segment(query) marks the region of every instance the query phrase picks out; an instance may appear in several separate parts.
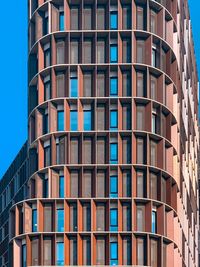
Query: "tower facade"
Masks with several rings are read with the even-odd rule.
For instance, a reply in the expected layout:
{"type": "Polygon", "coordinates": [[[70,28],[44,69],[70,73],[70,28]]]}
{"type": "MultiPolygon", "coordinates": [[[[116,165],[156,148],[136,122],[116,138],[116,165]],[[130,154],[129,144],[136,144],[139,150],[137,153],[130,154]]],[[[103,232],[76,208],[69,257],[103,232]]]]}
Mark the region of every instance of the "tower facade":
{"type": "Polygon", "coordinates": [[[139,0],[29,0],[29,116],[28,120],[29,132],[29,176],[27,184],[29,191],[28,199],[17,203],[10,210],[10,231],[10,243],[13,248],[13,267],[64,265],[133,265],[159,267],[198,266],[198,176],[198,151],[199,147],[198,128],[198,83],[187,1],[173,0],[139,0]]]}

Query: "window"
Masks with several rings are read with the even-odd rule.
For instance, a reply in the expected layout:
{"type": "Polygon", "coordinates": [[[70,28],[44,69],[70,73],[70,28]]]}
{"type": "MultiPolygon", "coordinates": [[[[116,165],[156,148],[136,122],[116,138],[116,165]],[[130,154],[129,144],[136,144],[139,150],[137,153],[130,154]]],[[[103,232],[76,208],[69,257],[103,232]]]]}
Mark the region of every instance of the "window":
{"type": "Polygon", "coordinates": [[[110,197],[114,198],[118,197],[118,177],[116,175],[112,175],[111,177],[110,175],[110,197]]]}
{"type": "Polygon", "coordinates": [[[22,267],[26,267],[27,266],[26,263],[26,246],[24,243],[22,246],[22,267]]]}
{"type": "Polygon", "coordinates": [[[69,256],[70,260],[69,262],[70,264],[68,265],[72,266],[73,265],[77,265],[77,241],[76,237],[70,237],[70,244],[69,248],[70,254],[70,258],[69,256]]]}
{"type": "Polygon", "coordinates": [[[132,253],[131,238],[129,237],[123,237],[123,263],[121,264],[126,265],[131,265],[132,259],[132,253]]]}
{"type": "Polygon", "coordinates": [[[123,48],[122,53],[123,51],[122,55],[122,59],[123,63],[130,63],[131,61],[131,43],[129,39],[124,39],[122,42],[122,46],[123,48]]]}
{"type": "Polygon", "coordinates": [[[118,245],[117,241],[111,241],[110,244],[110,265],[118,265],[118,245]]]}
{"type": "Polygon", "coordinates": [[[118,162],[118,144],[116,143],[111,143],[110,146],[110,164],[117,164],[118,162]]]}
{"type": "Polygon", "coordinates": [[[78,95],[78,81],[77,77],[70,77],[70,97],[77,97],[78,95]]]}
{"type": "Polygon", "coordinates": [[[165,203],[166,203],[166,189],[167,189],[166,185],[166,181],[164,177],[162,177],[161,182],[161,201],[165,203]]]}
{"type": "Polygon", "coordinates": [[[83,265],[91,265],[91,243],[90,238],[86,237],[83,237],[83,265]]]}
{"type": "Polygon", "coordinates": [[[91,41],[86,39],[85,41],[84,39],[83,46],[83,63],[91,63],[92,61],[92,43],[91,41]]]}
{"type": "Polygon", "coordinates": [[[143,198],[144,196],[144,172],[140,171],[137,171],[137,197],[143,198]]]}
{"type": "Polygon", "coordinates": [[[118,49],[117,44],[111,44],[110,47],[110,62],[112,63],[116,63],[118,60],[118,49]]]}
{"type": "Polygon", "coordinates": [[[52,230],[52,205],[49,203],[45,203],[44,206],[44,216],[43,214],[44,218],[44,232],[51,232],[52,230]]]}
{"type": "Polygon", "coordinates": [[[64,11],[60,11],[62,12],[59,12],[59,29],[60,31],[64,31],[64,27],[65,29],[64,24],[64,11]]]}
{"type": "Polygon", "coordinates": [[[104,171],[97,171],[97,175],[96,188],[96,197],[98,198],[105,197],[105,178],[106,176],[104,171]]]}
{"type": "Polygon", "coordinates": [[[65,256],[64,251],[64,243],[62,242],[57,242],[56,245],[56,265],[60,266],[64,266],[64,254],[65,256]]]}
{"type": "Polygon", "coordinates": [[[131,96],[131,77],[130,72],[124,72],[122,76],[122,84],[123,96],[131,96]]]}
{"type": "Polygon", "coordinates": [[[97,164],[105,164],[106,155],[105,154],[105,138],[103,137],[97,137],[97,156],[96,161],[97,159],[97,164]]]}
{"type": "Polygon", "coordinates": [[[79,16],[79,11],[77,7],[71,7],[70,10],[70,29],[73,30],[78,30],[79,28],[79,19],[78,14],[79,16]]]}
{"type": "Polygon", "coordinates": [[[89,6],[87,6],[83,8],[83,29],[86,30],[91,30],[92,28],[92,8],[89,6]]]}
{"type": "Polygon", "coordinates": [[[122,219],[123,231],[131,231],[131,207],[129,203],[123,203],[122,210],[122,219]]]}
{"type": "Polygon", "coordinates": [[[92,129],[92,111],[90,110],[84,110],[84,131],[91,131],[92,129]]]}
{"type": "Polygon", "coordinates": [[[77,198],[78,196],[79,180],[79,175],[78,171],[71,171],[70,176],[70,197],[73,198],[77,198]]]}
{"type": "Polygon", "coordinates": [[[144,232],[145,230],[145,207],[141,205],[138,205],[137,208],[137,231],[144,232]]]}
{"type": "Polygon", "coordinates": [[[144,164],[145,160],[144,145],[144,139],[142,138],[137,138],[137,164],[144,164]]]}
{"type": "Polygon", "coordinates": [[[157,112],[155,108],[154,108],[152,112],[152,132],[156,134],[158,129],[156,128],[158,128],[157,125],[157,112]]]}
{"type": "Polygon", "coordinates": [[[96,225],[97,229],[95,230],[100,231],[105,231],[105,204],[103,203],[98,203],[96,207],[96,220],[97,224],[96,225]]]}
{"type": "Polygon", "coordinates": [[[157,214],[156,210],[152,210],[152,220],[151,229],[152,233],[156,233],[157,229],[157,214]]]}
{"type": "Polygon", "coordinates": [[[137,17],[137,30],[144,30],[144,8],[141,6],[137,6],[137,13],[136,11],[137,17]]]}
{"type": "Polygon", "coordinates": [[[157,34],[157,14],[154,10],[150,10],[150,31],[153,33],[157,34]]]}
{"type": "Polygon", "coordinates": [[[71,203],[70,206],[70,231],[75,231],[73,232],[77,231],[77,204],[75,203],[71,203]]]}
{"type": "Polygon", "coordinates": [[[131,6],[129,5],[125,5],[123,6],[122,7],[122,28],[125,29],[131,29],[131,6]]]}
{"type": "Polygon", "coordinates": [[[152,65],[153,67],[157,67],[157,53],[156,48],[154,45],[152,48],[152,65]]]}
{"type": "Polygon", "coordinates": [[[71,40],[70,43],[70,63],[73,64],[78,64],[79,62],[79,42],[76,40],[71,40]]]}
{"type": "Polygon", "coordinates": [[[150,163],[152,166],[156,166],[157,164],[157,143],[155,141],[151,140],[150,143],[150,163]]]}
{"type": "Polygon", "coordinates": [[[49,30],[48,27],[49,29],[48,16],[48,12],[49,11],[45,12],[43,20],[43,35],[44,35],[48,34],[49,30]]]}
{"type": "Polygon", "coordinates": [[[97,63],[105,63],[105,41],[103,40],[98,40],[97,43],[97,63]]]}
{"type": "Polygon", "coordinates": [[[129,104],[124,105],[122,106],[123,114],[123,120],[122,118],[123,128],[125,130],[131,130],[131,105],[129,104]]]}
{"type": "Polygon", "coordinates": [[[118,15],[117,11],[111,11],[110,14],[110,29],[112,30],[116,30],[118,27],[118,15]]]}
{"type": "Polygon", "coordinates": [[[105,8],[102,6],[97,6],[97,30],[104,30],[105,28],[105,8]]]}
{"type": "Polygon", "coordinates": [[[144,264],[145,266],[145,261],[144,257],[145,253],[144,248],[144,239],[142,238],[137,238],[137,265],[143,266],[144,264]]]}
{"type": "Polygon", "coordinates": [[[59,196],[60,198],[64,198],[64,176],[59,176],[59,196]]]}
{"type": "Polygon", "coordinates": [[[113,96],[117,96],[118,92],[118,81],[117,77],[111,77],[110,80],[110,95],[113,96]]]}
{"type": "Polygon", "coordinates": [[[153,173],[150,173],[150,198],[153,199],[157,199],[157,175],[153,173]]]}
{"type": "Polygon", "coordinates": [[[64,209],[57,209],[57,232],[64,232],[64,209]]]}
{"type": "Polygon", "coordinates": [[[64,112],[65,111],[61,110],[57,112],[57,127],[58,131],[64,131],[64,112]]]}
{"type": "Polygon", "coordinates": [[[130,164],[131,162],[131,138],[129,137],[123,137],[122,142],[122,163],[125,164],[130,164]]]}
{"type": "Polygon", "coordinates": [[[118,111],[116,110],[111,110],[110,113],[110,130],[117,130],[118,128],[118,111]]]}
{"type": "Polygon", "coordinates": [[[131,197],[131,172],[129,171],[123,171],[123,186],[122,184],[123,188],[123,197],[131,197]]]}
{"type": "Polygon", "coordinates": [[[105,74],[102,72],[98,72],[97,75],[97,95],[98,97],[102,97],[105,96],[105,74]]]}
{"type": "Polygon", "coordinates": [[[36,266],[39,265],[39,241],[37,237],[36,238],[32,238],[31,245],[32,249],[31,250],[31,259],[32,257],[31,264],[32,266],[36,266]]]}
{"type": "Polygon", "coordinates": [[[46,78],[45,76],[44,83],[44,99],[45,101],[50,99],[51,97],[51,87],[50,78],[48,75],[46,78]]]}
{"type": "Polygon", "coordinates": [[[152,239],[150,241],[151,251],[151,255],[150,253],[151,259],[151,263],[150,263],[152,267],[158,267],[158,258],[157,260],[158,256],[158,244],[156,240],[152,239]]]}
{"type": "Polygon", "coordinates": [[[78,117],[77,110],[71,110],[70,113],[70,127],[71,131],[77,131],[78,129],[78,117]]]}
{"type": "Polygon", "coordinates": [[[89,203],[85,203],[84,205],[83,203],[83,231],[90,231],[91,229],[91,210],[90,205],[89,203]]]}
{"type": "Polygon", "coordinates": [[[48,182],[48,178],[49,177],[43,179],[43,197],[46,198],[48,197],[48,190],[49,192],[48,187],[49,189],[48,182]]]}
{"type": "Polygon", "coordinates": [[[75,137],[72,137],[70,140],[70,163],[73,164],[78,164],[79,162],[79,139],[75,137]]]}
{"type": "Polygon", "coordinates": [[[145,41],[143,40],[137,40],[137,62],[139,63],[143,63],[141,64],[145,63],[145,41]]]}
{"type": "Polygon", "coordinates": [[[52,241],[50,237],[45,237],[43,241],[43,263],[45,266],[53,264],[52,263],[52,241]]]}
{"type": "Polygon", "coordinates": [[[97,130],[105,130],[105,106],[104,104],[101,104],[97,105],[97,130]]]}
{"type": "Polygon", "coordinates": [[[49,122],[48,109],[46,109],[44,114],[43,117],[43,134],[47,134],[49,131],[49,122]]]}
{"type": "Polygon", "coordinates": [[[145,83],[145,77],[143,72],[137,72],[137,97],[145,97],[146,93],[145,86],[144,87],[145,83]]]}
{"type": "Polygon", "coordinates": [[[155,77],[151,75],[150,83],[151,81],[150,85],[150,89],[151,99],[156,100],[157,98],[157,81],[156,77],[155,77]]]}
{"type": "Polygon", "coordinates": [[[32,232],[37,232],[37,209],[33,209],[32,212],[32,232]]]}
{"type": "Polygon", "coordinates": [[[46,68],[50,66],[51,64],[51,55],[50,48],[50,44],[46,44],[44,47],[44,67],[46,68]]]}
{"type": "Polygon", "coordinates": [[[145,124],[146,126],[145,121],[145,106],[143,105],[137,105],[137,130],[139,130],[144,131],[145,129],[145,124]]]}
{"type": "Polygon", "coordinates": [[[66,96],[65,91],[65,73],[63,72],[57,72],[56,75],[56,85],[57,93],[57,97],[64,97],[66,96]]]}
{"type": "Polygon", "coordinates": [[[92,75],[89,73],[85,73],[83,76],[83,96],[86,97],[91,97],[92,95],[92,75]]]}
{"type": "Polygon", "coordinates": [[[91,198],[92,194],[92,172],[90,171],[84,171],[82,181],[82,197],[91,198]]]}
{"type": "Polygon", "coordinates": [[[51,150],[50,141],[46,141],[44,144],[44,165],[45,167],[51,165],[51,150]]]}
{"type": "Polygon", "coordinates": [[[65,62],[65,44],[64,40],[60,39],[62,40],[58,39],[58,41],[56,43],[56,50],[57,64],[64,64],[65,62]]]}
{"type": "Polygon", "coordinates": [[[100,236],[98,238],[97,236],[96,243],[96,265],[104,265],[106,264],[105,260],[106,256],[105,242],[105,238],[100,236]]]}

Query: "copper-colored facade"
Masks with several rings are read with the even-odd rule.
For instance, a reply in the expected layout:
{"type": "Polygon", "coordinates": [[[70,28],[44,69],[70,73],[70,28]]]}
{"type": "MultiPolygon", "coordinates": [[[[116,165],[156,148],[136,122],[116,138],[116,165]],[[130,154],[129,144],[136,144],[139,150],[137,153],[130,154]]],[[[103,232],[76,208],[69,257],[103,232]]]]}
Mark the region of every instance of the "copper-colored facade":
{"type": "Polygon", "coordinates": [[[68,265],[134,265],[158,267],[198,266],[198,156],[199,144],[198,121],[198,81],[187,1],[173,0],[80,0],[75,1],[65,0],[29,0],[29,158],[28,199],[14,204],[10,211],[10,241],[13,253],[12,267],[35,266],[68,265]]]}

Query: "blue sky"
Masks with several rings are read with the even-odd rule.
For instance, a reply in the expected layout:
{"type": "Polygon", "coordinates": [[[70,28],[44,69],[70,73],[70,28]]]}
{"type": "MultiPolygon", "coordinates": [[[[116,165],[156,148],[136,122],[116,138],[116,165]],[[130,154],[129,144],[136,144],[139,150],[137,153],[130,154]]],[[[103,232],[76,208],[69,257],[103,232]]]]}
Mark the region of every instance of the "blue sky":
{"type": "MultiPolygon", "coordinates": [[[[1,124],[0,129],[0,179],[15,157],[21,147],[27,138],[27,48],[27,0],[22,0],[18,1],[13,0],[9,1],[2,1],[1,6],[1,10],[9,10],[9,18],[13,18],[8,22],[7,12],[2,12],[0,17],[1,33],[2,39],[0,43],[1,58],[0,73],[1,86],[0,91],[1,106],[0,119],[1,124]]],[[[199,63],[198,66],[200,74],[200,40],[199,19],[200,1],[194,0],[189,0],[195,46],[196,55],[199,63]]]]}

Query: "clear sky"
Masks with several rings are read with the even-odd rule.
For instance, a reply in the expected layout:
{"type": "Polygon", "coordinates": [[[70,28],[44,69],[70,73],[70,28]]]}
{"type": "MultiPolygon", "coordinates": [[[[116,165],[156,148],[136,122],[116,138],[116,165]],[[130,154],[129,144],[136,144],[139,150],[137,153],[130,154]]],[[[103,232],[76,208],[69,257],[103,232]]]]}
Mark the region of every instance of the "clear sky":
{"type": "MultiPolygon", "coordinates": [[[[8,20],[7,12],[2,12],[0,17],[1,33],[0,49],[1,53],[0,76],[1,83],[0,94],[1,103],[0,122],[1,122],[0,129],[0,179],[15,157],[21,147],[27,138],[27,50],[27,0],[9,1],[2,1],[1,6],[1,10],[9,10],[9,16],[10,20],[8,20]]],[[[200,74],[200,24],[199,22],[200,0],[189,0],[195,46],[196,55],[199,63],[198,68],[200,74]]]]}

